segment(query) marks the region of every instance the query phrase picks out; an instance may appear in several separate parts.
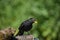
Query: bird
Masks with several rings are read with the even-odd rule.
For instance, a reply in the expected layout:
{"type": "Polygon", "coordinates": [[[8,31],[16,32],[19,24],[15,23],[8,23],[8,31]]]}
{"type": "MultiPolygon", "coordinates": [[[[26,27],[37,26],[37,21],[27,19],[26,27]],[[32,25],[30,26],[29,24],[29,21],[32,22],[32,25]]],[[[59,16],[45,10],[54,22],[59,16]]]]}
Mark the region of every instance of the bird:
{"type": "Polygon", "coordinates": [[[37,20],[34,18],[30,18],[22,22],[18,29],[18,30],[17,34],[14,35],[18,36],[19,35],[20,36],[24,34],[24,32],[27,32],[31,30],[33,26],[32,25],[33,23],[37,23],[37,20]]]}

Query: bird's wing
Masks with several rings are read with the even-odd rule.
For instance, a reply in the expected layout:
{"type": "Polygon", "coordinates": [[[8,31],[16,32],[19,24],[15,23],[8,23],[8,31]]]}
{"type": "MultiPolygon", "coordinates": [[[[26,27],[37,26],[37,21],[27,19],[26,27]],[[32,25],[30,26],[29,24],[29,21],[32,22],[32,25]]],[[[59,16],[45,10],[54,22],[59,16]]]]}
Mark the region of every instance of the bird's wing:
{"type": "Polygon", "coordinates": [[[23,27],[24,29],[24,23],[22,23],[19,27],[19,28],[17,29],[22,30],[23,27]]]}

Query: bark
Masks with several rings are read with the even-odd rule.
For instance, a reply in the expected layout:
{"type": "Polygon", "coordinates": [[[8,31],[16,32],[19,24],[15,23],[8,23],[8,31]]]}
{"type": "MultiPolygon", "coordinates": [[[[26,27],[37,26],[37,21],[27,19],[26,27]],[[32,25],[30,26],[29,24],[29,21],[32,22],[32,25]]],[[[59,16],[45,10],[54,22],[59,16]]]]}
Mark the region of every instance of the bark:
{"type": "Polygon", "coordinates": [[[19,40],[34,40],[34,39],[33,35],[24,35],[22,36],[17,36],[16,38],[19,40]]]}

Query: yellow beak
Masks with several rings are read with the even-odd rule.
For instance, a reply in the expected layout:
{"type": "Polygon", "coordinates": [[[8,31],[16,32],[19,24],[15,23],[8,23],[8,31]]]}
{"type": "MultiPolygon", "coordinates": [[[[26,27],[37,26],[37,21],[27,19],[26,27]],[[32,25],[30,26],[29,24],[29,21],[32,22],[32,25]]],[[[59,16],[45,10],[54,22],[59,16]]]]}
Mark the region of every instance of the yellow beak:
{"type": "Polygon", "coordinates": [[[33,22],[36,23],[37,23],[37,21],[33,22]]]}

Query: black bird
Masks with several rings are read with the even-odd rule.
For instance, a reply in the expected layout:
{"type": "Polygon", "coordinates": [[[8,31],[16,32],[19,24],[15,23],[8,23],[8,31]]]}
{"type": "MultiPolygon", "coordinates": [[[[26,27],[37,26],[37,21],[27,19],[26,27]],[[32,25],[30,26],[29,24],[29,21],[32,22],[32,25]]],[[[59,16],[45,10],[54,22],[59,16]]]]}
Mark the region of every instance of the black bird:
{"type": "Polygon", "coordinates": [[[19,35],[23,35],[24,31],[27,32],[31,30],[32,29],[32,25],[33,23],[37,23],[36,19],[35,18],[31,18],[23,22],[22,23],[20,27],[19,26],[19,31],[16,36],[19,35]]]}

